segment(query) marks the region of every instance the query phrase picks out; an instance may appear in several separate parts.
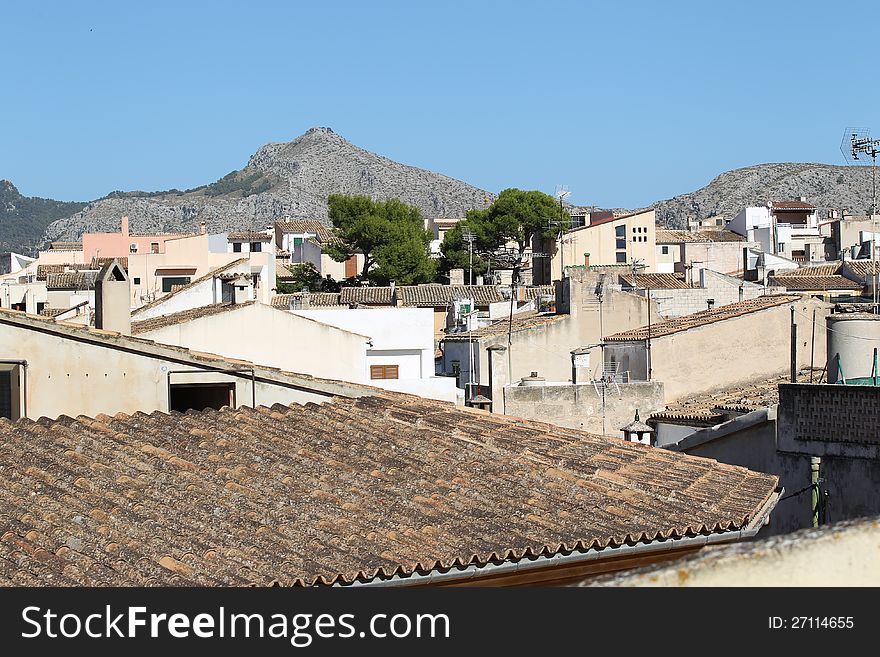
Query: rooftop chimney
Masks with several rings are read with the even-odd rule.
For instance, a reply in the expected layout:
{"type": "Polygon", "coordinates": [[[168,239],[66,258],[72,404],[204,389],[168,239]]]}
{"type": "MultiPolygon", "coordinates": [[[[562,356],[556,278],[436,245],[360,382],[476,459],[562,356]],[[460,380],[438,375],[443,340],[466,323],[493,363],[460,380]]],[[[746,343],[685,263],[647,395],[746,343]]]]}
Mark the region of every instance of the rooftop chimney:
{"type": "MultiPolygon", "coordinates": [[[[99,272],[95,285],[95,328],[114,331],[124,335],[131,335],[131,323],[130,312],[131,300],[128,274],[115,258],[99,272]]],[[[127,231],[127,224],[123,226],[127,231]]],[[[127,223],[127,217],[123,220],[127,223]]]]}
{"type": "Polygon", "coordinates": [[[206,234],[207,232],[207,224],[204,220],[200,222],[199,227],[199,233],[202,234],[206,234]]]}
{"type": "Polygon", "coordinates": [[[121,221],[121,232],[123,236],[127,238],[129,235],[129,216],[122,216],[121,221]]]}

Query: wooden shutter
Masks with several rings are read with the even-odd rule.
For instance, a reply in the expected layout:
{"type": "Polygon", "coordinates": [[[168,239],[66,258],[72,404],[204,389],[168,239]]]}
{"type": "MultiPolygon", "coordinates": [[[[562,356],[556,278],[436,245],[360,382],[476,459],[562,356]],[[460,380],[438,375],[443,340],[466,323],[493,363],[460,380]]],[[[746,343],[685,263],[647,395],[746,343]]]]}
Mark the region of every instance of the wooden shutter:
{"type": "Polygon", "coordinates": [[[399,374],[398,365],[372,365],[370,368],[370,377],[372,380],[387,379],[399,379],[399,374]]]}

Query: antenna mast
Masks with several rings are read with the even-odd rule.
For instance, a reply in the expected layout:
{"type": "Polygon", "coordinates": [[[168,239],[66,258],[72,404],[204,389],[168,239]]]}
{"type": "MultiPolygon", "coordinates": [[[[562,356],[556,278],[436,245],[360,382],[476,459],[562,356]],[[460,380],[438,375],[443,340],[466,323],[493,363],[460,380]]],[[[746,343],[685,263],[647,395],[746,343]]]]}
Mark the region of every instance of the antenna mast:
{"type": "MultiPolygon", "coordinates": [[[[565,230],[564,230],[566,223],[562,220],[554,220],[550,219],[550,227],[555,225],[559,227],[557,234],[557,239],[559,242],[559,247],[561,270],[560,280],[565,278],[564,259],[564,241],[563,237],[565,230]]],[[[564,213],[564,199],[570,195],[570,191],[566,185],[558,185],[556,189],[555,196],[559,199],[560,211],[564,213]]],[[[552,270],[551,277],[552,279],[552,270]]]]}
{"type": "Polygon", "coordinates": [[[876,162],[880,140],[871,138],[869,128],[846,128],[841,145],[841,151],[847,163],[851,165],[857,164],[859,160],[859,155],[865,155],[871,158],[871,168],[872,190],[870,212],[872,233],[870,258],[872,265],[872,288],[873,300],[872,309],[876,315],[880,310],[878,303],[878,288],[876,238],[877,234],[876,195],[876,162]]]}

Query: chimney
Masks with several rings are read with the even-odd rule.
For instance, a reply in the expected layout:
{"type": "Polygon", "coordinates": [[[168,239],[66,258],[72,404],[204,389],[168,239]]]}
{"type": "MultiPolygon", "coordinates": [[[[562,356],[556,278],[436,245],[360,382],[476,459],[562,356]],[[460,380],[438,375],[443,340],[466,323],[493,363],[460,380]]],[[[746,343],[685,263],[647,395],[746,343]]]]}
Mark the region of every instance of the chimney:
{"type": "Polygon", "coordinates": [[[464,285],[464,268],[457,268],[455,269],[451,269],[449,273],[450,285],[464,285]]]}
{"type": "Polygon", "coordinates": [[[392,306],[396,306],[396,282],[392,280],[393,281],[389,281],[390,293],[390,302],[392,306]]]}
{"type": "Polygon", "coordinates": [[[121,221],[121,232],[124,238],[128,238],[129,234],[129,216],[122,216],[121,221]]]}
{"type": "Polygon", "coordinates": [[[585,268],[589,268],[590,262],[590,252],[586,252],[582,255],[584,255],[584,264],[585,268]]]}
{"type": "Polygon", "coordinates": [[[199,233],[202,234],[206,234],[207,232],[207,224],[204,220],[200,222],[199,227],[199,233]]]}
{"type": "Polygon", "coordinates": [[[494,345],[487,348],[488,356],[489,374],[492,404],[491,410],[493,413],[504,414],[505,410],[504,387],[509,384],[509,377],[507,355],[507,347],[503,345],[494,345]]]}
{"type": "MultiPolygon", "coordinates": [[[[95,285],[95,327],[99,329],[114,331],[124,335],[131,335],[131,328],[130,307],[131,303],[129,277],[118,261],[116,258],[99,272],[95,285]]],[[[127,230],[127,218],[125,218],[124,230],[127,230]]]]}

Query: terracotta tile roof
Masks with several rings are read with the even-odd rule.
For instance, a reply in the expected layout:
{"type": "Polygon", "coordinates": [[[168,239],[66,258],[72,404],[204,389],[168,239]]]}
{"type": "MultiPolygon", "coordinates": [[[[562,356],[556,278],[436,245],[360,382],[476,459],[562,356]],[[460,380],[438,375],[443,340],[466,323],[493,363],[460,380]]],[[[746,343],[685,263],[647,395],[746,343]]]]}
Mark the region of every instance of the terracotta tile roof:
{"type": "Polygon", "coordinates": [[[94,257],[91,262],[91,268],[100,269],[107,265],[111,264],[115,259],[126,271],[128,268],[128,257],[94,257]]]}
{"type": "MultiPolygon", "coordinates": [[[[340,294],[331,292],[321,292],[319,293],[312,293],[308,294],[310,307],[336,307],[340,306],[339,300],[340,294]]],[[[291,294],[279,294],[272,297],[272,306],[276,308],[289,309],[291,300],[304,297],[303,293],[293,293],[291,294]]]]}
{"type": "Polygon", "coordinates": [[[631,272],[627,274],[620,274],[619,278],[627,287],[634,288],[669,289],[687,289],[690,287],[684,279],[683,275],[668,273],[651,273],[637,274],[635,278],[631,272]]]}
{"type": "Polygon", "coordinates": [[[612,212],[610,216],[602,216],[599,218],[594,218],[592,215],[597,213],[591,213],[591,219],[591,223],[572,229],[568,232],[587,230],[595,226],[604,224],[616,221],[628,219],[632,217],[653,212],[654,211],[649,208],[623,214],[619,214],[612,212]]]}
{"type": "Polygon", "coordinates": [[[80,251],[84,248],[82,242],[57,241],[55,242],[51,242],[48,250],[55,251],[80,251]]]}
{"type": "Polygon", "coordinates": [[[331,403],[168,414],[160,413],[0,422],[0,510],[5,521],[0,539],[0,585],[309,585],[366,581],[473,564],[478,565],[676,537],[734,531],[747,527],[771,505],[779,478],[710,460],[529,421],[461,409],[444,403],[391,394],[354,400],[337,398],[331,403]]]}
{"type": "MultiPolygon", "coordinates": [[[[688,419],[703,420],[709,426],[723,421],[723,415],[720,411],[726,409],[735,410],[739,412],[748,412],[765,408],[777,404],[779,400],[778,384],[790,382],[790,374],[740,384],[679,400],[661,412],[652,414],[649,420],[668,419],[684,420],[688,419]]],[[[798,372],[797,379],[800,383],[810,383],[810,370],[807,368],[798,372]]],[[[812,373],[813,382],[818,382],[822,374],[822,369],[814,369],[812,373]]]]}
{"type": "Polygon", "coordinates": [[[841,266],[841,271],[845,268],[863,280],[869,282],[873,275],[875,266],[879,276],[880,274],[880,262],[865,259],[863,260],[848,260],[841,266]]]}
{"type": "Polygon", "coordinates": [[[524,295],[526,300],[531,300],[540,296],[546,296],[555,297],[555,285],[541,285],[539,286],[529,286],[524,289],[524,295]]]}
{"type": "Polygon", "coordinates": [[[93,289],[98,272],[94,271],[68,271],[60,273],[49,273],[47,276],[47,289],[52,290],[80,290],[93,289]]]}
{"type": "Polygon", "coordinates": [[[720,229],[692,231],[682,230],[656,229],[656,244],[663,244],[690,243],[715,242],[739,242],[746,241],[744,237],[729,230],[720,229]]]}
{"type": "Polygon", "coordinates": [[[58,308],[44,307],[39,314],[46,317],[54,317],[65,312],[70,309],[66,308],[58,308]]]}
{"type": "MultiPolygon", "coordinates": [[[[767,295],[734,303],[656,323],[651,326],[651,337],[656,338],[684,331],[786,304],[801,299],[799,295],[767,295]]],[[[605,342],[625,342],[646,340],[648,336],[648,327],[644,326],[614,334],[605,338],[605,342]]]]}
{"type": "Polygon", "coordinates": [[[787,200],[783,201],[776,201],[772,202],[772,211],[781,210],[814,210],[817,208],[812,204],[797,200],[787,200]]]}
{"type": "Polygon", "coordinates": [[[290,270],[286,265],[280,262],[276,262],[276,278],[279,280],[289,280],[293,278],[293,274],[290,270]]]}
{"type": "Polygon", "coordinates": [[[41,264],[37,266],[36,280],[46,280],[49,273],[56,274],[65,272],[68,268],[76,266],[75,265],[57,264],[41,264]]]}
{"type": "Polygon", "coordinates": [[[328,242],[334,240],[333,228],[317,220],[289,220],[291,221],[276,222],[276,226],[280,229],[282,233],[295,234],[311,234],[315,235],[318,242],[328,242]]]}
{"type": "Polygon", "coordinates": [[[795,276],[788,273],[784,276],[774,276],[768,278],[768,285],[785,287],[789,291],[796,291],[852,290],[861,290],[863,285],[840,275],[819,276],[815,275],[795,276]]]}
{"type": "Polygon", "coordinates": [[[254,300],[237,304],[215,304],[186,310],[130,323],[132,336],[187,322],[194,320],[244,308],[253,305],[254,300]]]}
{"type": "Polygon", "coordinates": [[[532,311],[514,314],[512,322],[509,318],[499,320],[487,326],[475,329],[470,332],[445,332],[443,339],[447,341],[469,341],[472,336],[474,339],[495,337],[508,334],[509,329],[513,333],[544,328],[557,322],[569,319],[569,315],[562,314],[540,313],[532,311]]]}
{"type": "Polygon", "coordinates": [[[359,287],[342,287],[340,294],[340,303],[344,305],[349,304],[360,304],[391,305],[392,301],[392,290],[390,286],[382,287],[359,287]]]}
{"type": "Polygon", "coordinates": [[[228,242],[238,241],[261,242],[269,242],[273,240],[271,236],[264,232],[256,231],[243,231],[241,232],[229,232],[227,238],[228,242]]]}
{"type": "Polygon", "coordinates": [[[132,311],[132,319],[136,315],[148,309],[153,308],[163,303],[173,296],[184,290],[190,289],[195,286],[205,281],[220,276],[229,270],[248,261],[248,258],[240,258],[228,264],[213,270],[178,289],[160,297],[132,311]]]}
{"type": "Polygon", "coordinates": [[[455,300],[473,298],[476,306],[485,306],[504,299],[498,286],[492,285],[455,285],[425,284],[427,285],[401,286],[398,293],[404,306],[415,307],[428,307],[447,306],[455,300]]]}
{"type": "Polygon", "coordinates": [[[775,274],[775,278],[792,277],[823,277],[836,275],[840,273],[841,262],[839,261],[825,263],[808,265],[796,269],[781,271],[775,274]]]}

